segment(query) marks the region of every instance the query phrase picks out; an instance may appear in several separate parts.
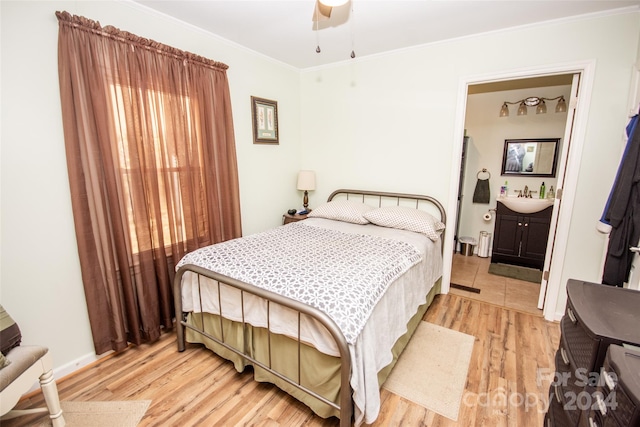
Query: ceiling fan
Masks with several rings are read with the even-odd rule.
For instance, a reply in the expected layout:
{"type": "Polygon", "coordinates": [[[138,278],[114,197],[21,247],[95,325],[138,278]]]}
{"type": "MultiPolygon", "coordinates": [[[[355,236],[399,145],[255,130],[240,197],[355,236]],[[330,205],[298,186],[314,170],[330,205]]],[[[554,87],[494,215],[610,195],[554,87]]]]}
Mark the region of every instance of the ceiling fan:
{"type": "MultiPolygon", "coordinates": [[[[341,25],[347,22],[349,18],[348,8],[345,13],[337,13],[334,19],[330,21],[333,8],[343,6],[353,1],[354,0],[315,0],[315,5],[312,19],[316,35],[316,39],[317,43],[316,52],[321,53],[318,31],[321,28],[328,28],[328,27],[341,25]]],[[[351,59],[356,57],[353,47],[353,29],[352,31],[351,44],[352,44],[351,59]]],[[[341,10],[340,12],[345,12],[345,10],[341,10]]]]}
{"type": "Polygon", "coordinates": [[[337,7],[345,4],[350,0],[316,0],[312,20],[314,22],[329,20],[331,16],[331,14],[333,7],[337,7]]]}

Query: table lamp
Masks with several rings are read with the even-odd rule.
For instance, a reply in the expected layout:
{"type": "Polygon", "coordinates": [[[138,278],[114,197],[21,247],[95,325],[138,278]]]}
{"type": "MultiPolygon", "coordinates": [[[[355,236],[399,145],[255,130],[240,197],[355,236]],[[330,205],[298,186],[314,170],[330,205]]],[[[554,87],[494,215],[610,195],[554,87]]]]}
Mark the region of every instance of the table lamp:
{"type": "Polygon", "coordinates": [[[316,184],[315,172],[310,170],[302,170],[298,172],[297,189],[304,191],[303,204],[305,210],[308,210],[308,191],[312,191],[315,190],[316,184]]]}

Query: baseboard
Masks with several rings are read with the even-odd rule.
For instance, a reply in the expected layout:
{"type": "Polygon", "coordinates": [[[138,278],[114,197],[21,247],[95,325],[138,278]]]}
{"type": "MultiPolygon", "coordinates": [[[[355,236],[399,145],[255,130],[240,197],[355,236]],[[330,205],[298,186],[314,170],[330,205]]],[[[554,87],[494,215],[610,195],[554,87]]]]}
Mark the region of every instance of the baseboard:
{"type": "MultiPolygon", "coordinates": [[[[98,362],[106,357],[110,357],[115,352],[111,351],[99,356],[94,353],[91,353],[76,359],[60,367],[54,368],[53,373],[56,381],[60,381],[68,377],[76,374],[98,362]]],[[[36,381],[26,394],[22,396],[21,400],[23,399],[30,398],[32,395],[40,392],[40,386],[39,381],[36,381]]]]}
{"type": "Polygon", "coordinates": [[[556,312],[555,314],[554,321],[559,322],[561,321],[565,313],[564,314],[564,310],[563,312],[556,312]]]}

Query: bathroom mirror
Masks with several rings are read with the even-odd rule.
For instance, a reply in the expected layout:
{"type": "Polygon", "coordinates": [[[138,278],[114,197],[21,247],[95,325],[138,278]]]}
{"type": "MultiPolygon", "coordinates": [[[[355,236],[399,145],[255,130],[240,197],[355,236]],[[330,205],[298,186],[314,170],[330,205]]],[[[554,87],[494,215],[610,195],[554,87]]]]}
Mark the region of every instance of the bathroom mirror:
{"type": "Polygon", "coordinates": [[[560,143],[560,138],[540,138],[538,139],[511,139],[505,140],[502,165],[502,175],[530,176],[539,177],[555,177],[556,173],[557,159],[557,155],[560,143]]]}

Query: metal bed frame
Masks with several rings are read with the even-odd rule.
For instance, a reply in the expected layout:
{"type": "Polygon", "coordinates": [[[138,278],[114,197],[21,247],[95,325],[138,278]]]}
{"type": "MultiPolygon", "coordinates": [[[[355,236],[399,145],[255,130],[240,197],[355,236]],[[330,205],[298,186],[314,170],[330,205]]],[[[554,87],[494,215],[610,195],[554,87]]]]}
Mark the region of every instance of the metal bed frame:
{"type": "MultiPolygon", "coordinates": [[[[334,321],[322,311],[297,301],[257,287],[253,285],[192,264],[188,264],[181,267],[176,274],[173,287],[176,317],[181,316],[176,324],[178,351],[185,351],[185,327],[200,334],[238,355],[300,390],[339,411],[340,427],[351,426],[353,411],[352,391],[350,386],[351,362],[348,345],[344,336],[334,321]],[[340,390],[339,405],[334,402],[301,385],[301,352],[300,327],[302,313],[321,323],[332,336],[339,351],[341,364],[340,375],[340,390]],[[250,294],[264,299],[267,303],[267,323],[269,360],[267,364],[263,363],[235,348],[225,342],[220,291],[221,284],[240,290],[243,317],[242,324],[244,329],[244,295],[250,294]],[[197,273],[198,277],[198,286],[200,291],[200,277],[204,276],[217,281],[220,313],[219,314],[222,335],[217,338],[204,330],[204,318],[201,330],[186,322],[187,313],[182,311],[182,294],[181,289],[183,275],[187,272],[197,273]],[[298,335],[297,340],[298,350],[297,354],[298,378],[292,379],[273,369],[271,365],[271,332],[269,324],[269,315],[271,304],[281,305],[297,312],[298,323],[297,327],[298,335]]],[[[395,200],[395,204],[399,206],[406,201],[415,201],[415,208],[419,209],[422,203],[435,206],[442,222],[446,222],[446,215],[443,205],[436,199],[430,196],[388,192],[340,189],[335,191],[328,197],[328,202],[339,196],[348,199],[355,197],[368,204],[372,200],[378,199],[378,207],[391,205],[390,201],[395,200]]]]}

